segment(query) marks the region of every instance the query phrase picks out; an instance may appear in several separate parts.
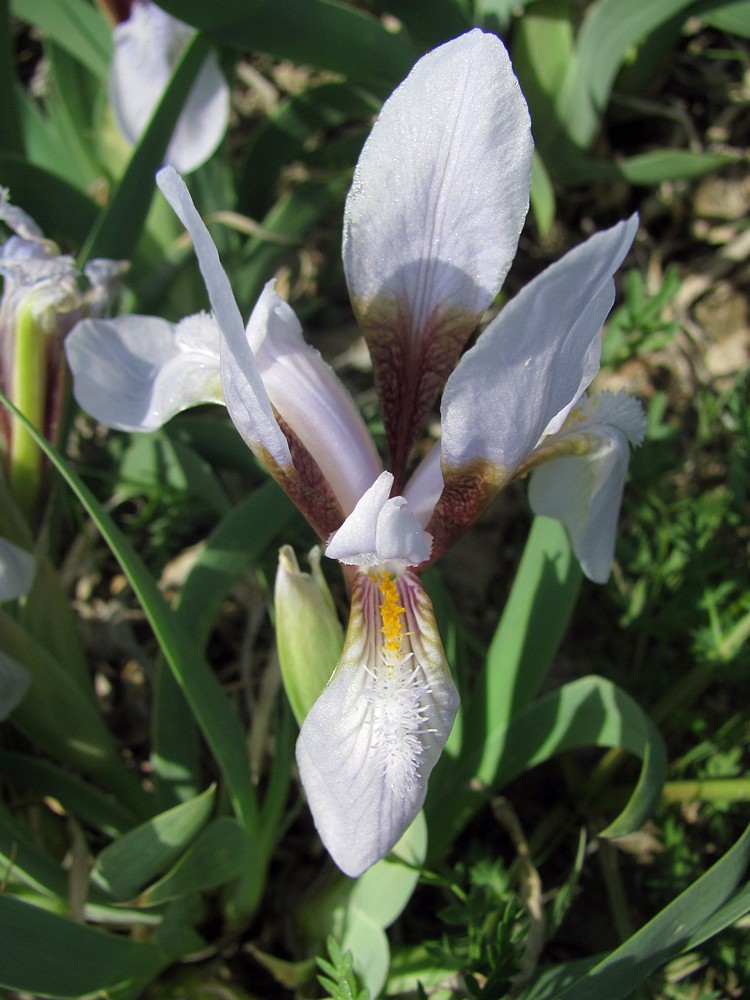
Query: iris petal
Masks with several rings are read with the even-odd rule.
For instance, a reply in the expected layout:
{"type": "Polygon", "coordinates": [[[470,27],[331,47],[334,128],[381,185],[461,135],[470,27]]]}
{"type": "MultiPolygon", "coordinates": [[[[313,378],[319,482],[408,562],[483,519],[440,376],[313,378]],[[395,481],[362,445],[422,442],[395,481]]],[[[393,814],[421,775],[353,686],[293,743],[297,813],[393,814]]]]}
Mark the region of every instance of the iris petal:
{"type": "Polygon", "coordinates": [[[458,707],[458,695],[448,670],[430,602],[417,578],[408,572],[394,578],[387,573],[357,574],[352,597],[352,611],[343,654],[329,683],[308,714],[297,742],[297,763],[318,832],[336,864],[354,878],[387,855],[411,823],[425,802],[428,778],[448,738],[458,707]]]}

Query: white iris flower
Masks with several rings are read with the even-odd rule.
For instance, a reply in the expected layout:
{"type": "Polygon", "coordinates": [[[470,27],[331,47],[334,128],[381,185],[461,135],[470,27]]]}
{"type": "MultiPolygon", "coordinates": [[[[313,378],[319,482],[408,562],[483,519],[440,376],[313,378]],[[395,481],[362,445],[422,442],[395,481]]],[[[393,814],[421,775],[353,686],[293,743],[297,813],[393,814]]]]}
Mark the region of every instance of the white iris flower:
{"type": "Polygon", "coordinates": [[[157,182],[192,236],[214,315],[190,319],[191,331],[141,316],[81,323],[66,342],[77,398],[98,419],[113,426],[151,428],[197,400],[223,400],[245,441],[327,542],[326,555],[343,563],[351,589],[351,615],[342,658],[302,726],[296,750],[301,777],[320,836],[341,870],[355,877],[388,853],[423,805],[429,777],[451,730],[459,702],[420,573],[469,527],[504,484],[532,470],[532,505],[565,521],[583,568],[595,580],[607,579],[630,444],[641,441],[644,419],[639,405],[626,397],[582,398],[599,366],[600,330],[614,300],[614,276],[636,233],[636,217],[595,235],[536,278],[491,321],[470,350],[461,353],[510,268],[527,210],[533,145],[527,108],[501,41],[477,29],[427,54],[385,104],[362,151],[344,213],[344,267],[354,308],[370,349],[388,442],[387,472],[352,400],[317,352],[304,343],[295,314],[268,283],[245,328],[212,240],[174,169],[162,170],[157,182]],[[414,441],[441,390],[442,437],[409,476],[414,441]],[[566,487],[556,494],[556,467],[566,487]]]}
{"type": "MultiPolygon", "coordinates": [[[[175,68],[195,32],[193,28],[173,17],[149,0],[133,0],[128,18],[114,28],[114,51],[109,84],[109,99],[121,132],[130,144],[135,145],[151,119],[175,68]]],[[[169,144],[165,161],[184,173],[191,173],[209,159],[223,138],[229,119],[230,93],[215,53],[211,53],[203,65],[186,101],[169,144]]]]}

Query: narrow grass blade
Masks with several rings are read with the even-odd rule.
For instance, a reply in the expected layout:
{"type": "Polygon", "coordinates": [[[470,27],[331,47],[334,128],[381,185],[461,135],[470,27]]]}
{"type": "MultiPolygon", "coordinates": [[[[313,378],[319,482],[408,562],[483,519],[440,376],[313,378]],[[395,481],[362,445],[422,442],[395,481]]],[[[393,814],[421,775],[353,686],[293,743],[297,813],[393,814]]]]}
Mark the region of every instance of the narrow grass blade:
{"type": "Polygon", "coordinates": [[[107,81],[112,50],[112,39],[110,30],[104,18],[95,7],[82,0],[54,0],[42,3],[37,0],[12,0],[12,12],[20,19],[35,26],[42,35],[52,39],[102,81],[107,81]]]}
{"type": "Polygon", "coordinates": [[[257,833],[257,806],[241,727],[209,665],[169,608],[150,574],[131,544],[86,486],[57,452],[1,393],[0,398],[26,428],[77,497],[98,528],[127,577],[149,620],[164,656],[183,690],[226,782],[236,815],[251,834],[257,833]]]}
{"type": "Polygon", "coordinates": [[[161,0],[161,5],[171,13],[205,31],[222,44],[244,50],[261,51],[271,55],[339,73],[352,81],[364,83],[385,96],[406,76],[416,58],[404,31],[391,31],[378,19],[359,9],[333,0],[286,0],[270,8],[265,0],[225,0],[220,4],[208,4],[203,0],[161,0]]]}
{"type": "Polygon", "coordinates": [[[0,773],[9,784],[23,789],[25,793],[40,796],[52,796],[68,812],[81,821],[110,837],[118,836],[135,825],[136,817],[119,801],[53,764],[28,754],[10,751],[0,751],[0,773]]]}
{"type": "MultiPolygon", "coordinates": [[[[650,974],[686,949],[703,939],[702,928],[709,928],[713,934],[722,928],[723,920],[712,920],[726,903],[733,913],[742,910],[748,901],[746,889],[737,896],[743,904],[734,910],[731,900],[732,894],[742,879],[750,859],[750,827],[727,853],[706,873],[622,945],[597,964],[569,988],[554,994],[556,1000],[626,1000],[650,974]]],[[[524,1000],[539,1000],[549,995],[533,990],[524,995],[524,1000]]]]}
{"type": "Polygon", "coordinates": [[[16,86],[13,69],[14,65],[12,38],[10,27],[10,10],[8,0],[0,0],[0,106],[3,110],[0,120],[0,151],[22,154],[24,147],[16,99],[16,86]]]}
{"type": "Polygon", "coordinates": [[[608,101],[616,76],[628,50],[661,24],[669,20],[676,14],[693,6],[694,0],[661,0],[658,4],[650,0],[602,0],[588,8],[578,36],[574,58],[570,62],[560,94],[558,116],[571,140],[580,148],[589,148],[599,129],[601,115],[608,101]]]}

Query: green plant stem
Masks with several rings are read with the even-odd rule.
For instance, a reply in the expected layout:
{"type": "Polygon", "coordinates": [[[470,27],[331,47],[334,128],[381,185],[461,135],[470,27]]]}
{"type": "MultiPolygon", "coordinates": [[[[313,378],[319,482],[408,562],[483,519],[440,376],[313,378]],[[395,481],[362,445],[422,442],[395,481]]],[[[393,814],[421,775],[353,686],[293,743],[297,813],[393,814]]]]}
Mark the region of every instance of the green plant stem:
{"type": "Polygon", "coordinates": [[[673,803],[690,801],[715,802],[719,801],[734,802],[750,801],[750,779],[736,778],[720,778],[716,779],[675,781],[667,783],[663,789],[662,802],[673,803]]]}
{"type": "Polygon", "coordinates": [[[619,868],[616,850],[612,843],[607,840],[601,840],[599,844],[599,861],[616,932],[621,943],[627,940],[633,933],[635,929],[629,912],[624,885],[619,868]]]}
{"type": "MultiPolygon", "coordinates": [[[[35,321],[30,303],[26,304],[20,309],[15,334],[15,355],[14,359],[12,396],[18,408],[37,429],[43,430],[46,386],[45,369],[46,337],[41,325],[35,321]]],[[[43,459],[43,453],[16,417],[12,419],[9,470],[9,478],[11,490],[29,523],[33,523],[36,510],[43,459]]]]}

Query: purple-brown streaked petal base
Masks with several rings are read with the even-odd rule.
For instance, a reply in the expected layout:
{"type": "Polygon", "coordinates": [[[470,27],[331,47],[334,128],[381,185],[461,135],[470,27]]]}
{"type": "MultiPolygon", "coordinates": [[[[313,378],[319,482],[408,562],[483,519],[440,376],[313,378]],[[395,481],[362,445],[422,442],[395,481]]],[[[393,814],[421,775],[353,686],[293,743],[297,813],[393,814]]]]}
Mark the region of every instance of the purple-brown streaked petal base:
{"type": "Polygon", "coordinates": [[[444,486],[426,530],[433,536],[433,546],[430,559],[431,564],[471,527],[498,493],[511,478],[511,470],[506,470],[484,459],[475,458],[458,467],[443,469],[444,486]]]}
{"type": "Polygon", "coordinates": [[[344,514],[328,482],[314,459],[293,432],[277,415],[279,426],[285,436],[291,456],[291,462],[282,468],[261,444],[252,449],[258,460],[302,513],[321,539],[325,540],[340,527],[344,519],[344,514]]]}
{"type": "Polygon", "coordinates": [[[394,473],[396,494],[402,492],[410,450],[425,419],[458,359],[464,346],[478,324],[481,314],[437,308],[418,329],[410,305],[404,300],[378,298],[369,301],[353,300],[352,304],[363,332],[372,358],[374,374],[389,446],[389,468],[394,473]]]}
{"type": "Polygon", "coordinates": [[[355,878],[389,853],[424,805],[428,779],[450,733],[460,700],[448,667],[430,601],[416,575],[408,571],[396,574],[383,567],[357,573],[353,587],[351,615],[343,654],[329,682],[304,721],[297,744],[297,759],[301,778],[320,837],[339,869],[355,878]]]}

